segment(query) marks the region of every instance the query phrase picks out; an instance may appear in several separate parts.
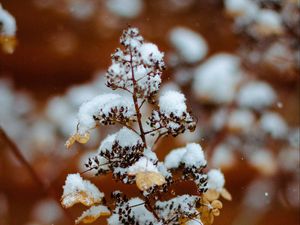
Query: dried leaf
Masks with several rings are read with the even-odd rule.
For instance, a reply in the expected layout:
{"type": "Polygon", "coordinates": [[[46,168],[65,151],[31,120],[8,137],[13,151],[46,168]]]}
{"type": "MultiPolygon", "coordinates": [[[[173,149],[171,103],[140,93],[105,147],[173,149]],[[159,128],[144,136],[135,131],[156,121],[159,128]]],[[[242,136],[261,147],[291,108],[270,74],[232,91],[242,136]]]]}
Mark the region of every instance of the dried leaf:
{"type": "Polygon", "coordinates": [[[219,198],[220,194],[219,192],[213,189],[209,189],[202,195],[210,202],[214,201],[212,200],[217,200],[219,198]]]}
{"type": "Polygon", "coordinates": [[[228,191],[228,189],[227,191],[224,187],[221,192],[221,196],[225,199],[229,201],[233,200],[232,199],[232,196],[231,195],[228,191]]]}
{"type": "Polygon", "coordinates": [[[163,175],[157,172],[138,172],[136,175],[136,184],[139,189],[143,191],[145,191],[154,186],[157,185],[159,186],[165,183],[166,181],[163,175]]]}
{"type": "Polygon", "coordinates": [[[87,193],[88,192],[81,191],[79,192],[77,192],[71,193],[65,196],[63,196],[61,201],[63,206],[66,208],[72,207],[75,204],[80,203],[86,206],[90,206],[101,202],[101,199],[97,198],[95,198],[87,193]]]}
{"type": "Polygon", "coordinates": [[[211,206],[215,209],[216,208],[217,209],[221,209],[223,206],[222,202],[218,200],[214,200],[213,202],[212,200],[211,206]]]}
{"type": "Polygon", "coordinates": [[[81,178],[80,174],[69,174],[66,179],[65,184],[63,187],[64,191],[62,197],[62,205],[67,208],[72,206],[77,203],[81,203],[87,206],[90,206],[101,202],[104,196],[104,193],[100,192],[98,188],[93,184],[89,181],[81,178]]]}
{"type": "Polygon", "coordinates": [[[73,135],[67,140],[65,144],[66,148],[70,149],[69,148],[75,143],[75,141],[79,143],[83,144],[87,143],[90,138],[90,133],[87,132],[82,135],[77,133],[73,135]]]}
{"type": "Polygon", "coordinates": [[[214,209],[213,208],[212,213],[214,216],[219,216],[220,214],[220,210],[218,209],[214,209]]]}
{"type": "Polygon", "coordinates": [[[85,223],[91,223],[95,221],[97,219],[102,216],[108,216],[110,215],[110,211],[109,210],[106,206],[100,205],[98,206],[93,206],[89,209],[83,212],[81,216],[74,222],[77,224],[82,222],[85,223]]]}

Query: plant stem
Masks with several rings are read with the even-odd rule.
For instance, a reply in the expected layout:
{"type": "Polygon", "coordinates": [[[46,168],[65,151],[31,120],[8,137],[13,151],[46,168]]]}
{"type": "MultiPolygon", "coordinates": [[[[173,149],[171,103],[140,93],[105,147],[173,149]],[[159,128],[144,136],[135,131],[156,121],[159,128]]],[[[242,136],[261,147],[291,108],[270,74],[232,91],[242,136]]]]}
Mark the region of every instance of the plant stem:
{"type": "MultiPolygon", "coordinates": [[[[0,135],[7,144],[9,148],[15,156],[20,163],[24,166],[33,180],[42,190],[45,194],[52,198],[56,200],[60,206],[61,206],[60,202],[58,201],[56,197],[55,192],[51,187],[50,185],[46,185],[38,175],[33,168],[27,161],[16,144],[15,143],[6,133],[2,127],[0,125],[0,135]]],[[[73,224],[73,220],[70,214],[62,207],[61,207],[63,210],[66,216],[67,219],[68,217],[69,223],[67,224],[73,224]]]]}
{"type": "Polygon", "coordinates": [[[140,108],[138,104],[137,93],[137,89],[136,85],[137,83],[135,79],[133,66],[132,57],[132,52],[130,48],[130,63],[132,76],[133,88],[133,93],[132,95],[135,108],[137,116],[138,126],[139,124],[140,134],[141,138],[144,143],[144,147],[147,148],[147,145],[144,130],[142,124],[142,116],[140,112],[140,108]]]}

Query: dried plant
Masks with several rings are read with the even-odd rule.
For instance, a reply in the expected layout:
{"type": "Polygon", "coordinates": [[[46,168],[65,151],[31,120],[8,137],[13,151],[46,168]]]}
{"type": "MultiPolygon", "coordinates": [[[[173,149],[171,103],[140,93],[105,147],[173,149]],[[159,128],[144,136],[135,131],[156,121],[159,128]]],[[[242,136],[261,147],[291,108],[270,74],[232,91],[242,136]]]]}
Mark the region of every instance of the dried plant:
{"type": "Polygon", "coordinates": [[[98,154],[88,160],[86,164],[87,171],[95,171],[95,175],[100,175],[112,173],[113,178],[126,184],[136,184],[143,197],[129,198],[123,193],[116,190],[111,193],[114,203],[109,208],[104,199],[104,194],[92,183],[81,178],[80,174],[71,174],[67,177],[62,198],[62,205],[67,208],[77,203],[92,206],[77,219],[76,223],[89,223],[94,221],[100,216],[110,216],[107,220],[109,225],[126,224],[184,224],[188,225],[197,224],[212,224],[214,216],[218,216],[222,205],[219,195],[230,201],[231,197],[224,187],[225,180],[223,174],[218,170],[210,170],[206,175],[205,170],[207,164],[203,150],[199,144],[191,143],[182,148],[176,149],[170,152],[163,162],[159,161],[155,152],[155,142],[168,135],[176,136],[188,130],[193,131],[196,125],[195,119],[187,109],[185,96],[181,93],[169,90],[156,99],[161,83],[161,76],[165,66],[163,59],[164,55],[154,44],[145,42],[137,28],[129,27],[123,31],[120,41],[124,48],[115,51],[112,55],[112,63],[107,72],[107,84],[115,93],[104,94],[96,97],[85,103],[80,107],[78,115],[78,124],[76,132],[65,144],[69,149],[75,141],[85,144],[89,139],[91,130],[100,125],[108,125],[119,124],[123,126],[119,131],[105,138],[99,147],[98,154]],[[194,183],[197,188],[197,194],[177,195],[173,187],[176,183],[189,181],[194,183]],[[144,103],[148,103],[153,109],[151,114],[146,120],[141,112],[144,103]]]}

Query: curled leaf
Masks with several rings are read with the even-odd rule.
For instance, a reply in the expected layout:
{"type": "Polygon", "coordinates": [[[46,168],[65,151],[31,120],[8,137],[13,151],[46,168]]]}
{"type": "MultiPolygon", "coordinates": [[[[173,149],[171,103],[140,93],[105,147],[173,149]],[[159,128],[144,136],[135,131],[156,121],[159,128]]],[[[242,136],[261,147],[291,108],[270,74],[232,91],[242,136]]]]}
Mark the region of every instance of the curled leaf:
{"type": "Polygon", "coordinates": [[[64,191],[61,202],[63,207],[68,208],[74,205],[75,204],[80,203],[86,206],[90,206],[101,202],[104,195],[95,185],[88,181],[81,178],[79,174],[70,174],[67,178],[64,187],[64,191]]]}
{"type": "Polygon", "coordinates": [[[211,202],[218,199],[220,195],[220,194],[217,190],[213,189],[209,189],[202,195],[210,202],[211,202]]]}
{"type": "Polygon", "coordinates": [[[90,138],[90,133],[86,132],[88,133],[81,134],[77,133],[73,135],[66,141],[65,145],[68,149],[76,142],[83,144],[87,143],[90,138]]]}
{"type": "Polygon", "coordinates": [[[109,210],[106,206],[100,205],[96,206],[93,206],[87,210],[83,212],[81,216],[75,221],[76,224],[83,223],[91,223],[95,221],[97,219],[102,216],[108,216],[110,215],[110,211],[109,210]]]}
{"type": "Polygon", "coordinates": [[[232,199],[232,196],[231,195],[228,191],[227,189],[223,188],[221,192],[221,196],[225,199],[229,201],[233,200],[232,199]]]}
{"type": "Polygon", "coordinates": [[[222,202],[218,200],[213,200],[215,201],[212,201],[211,205],[212,207],[217,209],[221,209],[223,206],[222,202]]]}

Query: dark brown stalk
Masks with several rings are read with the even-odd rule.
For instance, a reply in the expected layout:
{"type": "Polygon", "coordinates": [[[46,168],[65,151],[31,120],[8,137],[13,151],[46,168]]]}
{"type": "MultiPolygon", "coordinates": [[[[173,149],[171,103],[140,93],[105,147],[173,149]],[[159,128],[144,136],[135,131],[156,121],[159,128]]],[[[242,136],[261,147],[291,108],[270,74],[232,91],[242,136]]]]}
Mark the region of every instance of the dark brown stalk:
{"type": "Polygon", "coordinates": [[[136,85],[137,83],[135,79],[133,66],[132,57],[132,52],[130,48],[130,63],[132,76],[133,88],[133,93],[132,95],[135,108],[137,116],[138,126],[139,124],[140,134],[141,138],[144,143],[144,147],[147,148],[147,145],[145,135],[142,124],[142,116],[140,112],[140,108],[138,104],[137,93],[137,89],[136,85]]]}
{"type": "Polygon", "coordinates": [[[33,168],[27,161],[22,154],[20,150],[13,140],[9,137],[1,126],[0,127],[0,135],[7,144],[9,148],[17,159],[23,166],[26,169],[33,180],[42,190],[45,194],[52,198],[56,200],[62,208],[64,212],[66,217],[69,221],[68,224],[73,224],[74,222],[71,216],[61,205],[59,201],[56,197],[55,192],[50,185],[46,185],[38,175],[33,168]]]}

